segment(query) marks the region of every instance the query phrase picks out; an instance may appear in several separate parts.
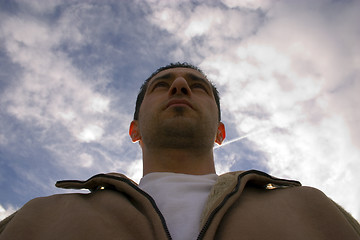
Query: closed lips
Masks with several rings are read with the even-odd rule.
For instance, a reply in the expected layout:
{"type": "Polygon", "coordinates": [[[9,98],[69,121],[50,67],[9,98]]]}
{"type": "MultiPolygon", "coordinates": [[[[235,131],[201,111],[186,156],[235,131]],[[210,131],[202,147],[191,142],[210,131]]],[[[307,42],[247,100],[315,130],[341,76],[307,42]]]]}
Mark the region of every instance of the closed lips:
{"type": "Polygon", "coordinates": [[[173,100],[169,101],[166,107],[168,108],[169,107],[173,105],[186,105],[192,108],[193,108],[192,106],[188,101],[184,100],[173,100]]]}

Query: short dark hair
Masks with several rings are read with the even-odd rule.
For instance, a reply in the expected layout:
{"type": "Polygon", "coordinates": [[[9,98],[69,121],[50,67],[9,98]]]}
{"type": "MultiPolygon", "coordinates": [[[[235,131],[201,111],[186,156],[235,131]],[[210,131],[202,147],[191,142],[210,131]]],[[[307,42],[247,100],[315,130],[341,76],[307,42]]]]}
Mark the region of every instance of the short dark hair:
{"type": "MultiPolygon", "coordinates": [[[[168,69],[177,68],[188,68],[193,69],[199,72],[207,78],[207,77],[203,72],[202,70],[195,66],[191,64],[185,62],[183,63],[178,62],[176,63],[171,63],[165,66],[159,68],[154,72],[152,73],[150,77],[146,79],[140,88],[140,90],[137,97],[134,115],[134,120],[138,120],[139,116],[140,107],[142,103],[147,89],[148,83],[154,76],[163,71],[168,69]]],[[[217,104],[218,112],[218,117],[219,121],[221,120],[220,101],[219,93],[217,89],[213,83],[209,81],[211,85],[216,104],[217,104]]]]}

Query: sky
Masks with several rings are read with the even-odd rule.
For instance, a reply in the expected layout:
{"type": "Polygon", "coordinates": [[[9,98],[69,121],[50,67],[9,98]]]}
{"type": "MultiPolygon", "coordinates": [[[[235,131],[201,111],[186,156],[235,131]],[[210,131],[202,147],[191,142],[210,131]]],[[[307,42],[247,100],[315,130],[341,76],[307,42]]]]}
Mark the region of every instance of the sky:
{"type": "Polygon", "coordinates": [[[57,180],[73,179],[84,180],[98,173],[121,172],[138,181],[142,175],[142,157],[139,145],[132,143],[128,134],[128,128],[133,116],[136,96],[143,81],[158,68],[172,62],[189,62],[201,68],[220,91],[222,116],[227,132],[227,139],[223,145],[215,147],[214,152],[217,174],[231,171],[257,169],[277,177],[298,180],[304,185],[318,188],[360,220],[360,97],[360,14],[360,1],[340,0],[268,0],[166,1],[159,0],[109,1],[66,1],[54,0],[10,1],[0,0],[0,220],[15,211],[32,198],[70,192],[53,186],[57,180]]]}

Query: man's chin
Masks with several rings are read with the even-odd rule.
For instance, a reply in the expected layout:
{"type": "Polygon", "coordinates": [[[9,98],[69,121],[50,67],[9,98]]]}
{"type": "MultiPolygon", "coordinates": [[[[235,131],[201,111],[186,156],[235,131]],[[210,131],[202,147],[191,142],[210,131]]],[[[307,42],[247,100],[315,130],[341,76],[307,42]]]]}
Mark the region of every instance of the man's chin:
{"type": "Polygon", "coordinates": [[[165,110],[166,114],[168,114],[174,116],[183,116],[192,115],[194,111],[193,109],[192,109],[188,106],[171,106],[165,110]]]}
{"type": "Polygon", "coordinates": [[[195,130],[196,126],[194,119],[188,117],[182,116],[177,116],[170,118],[166,119],[163,121],[161,129],[163,129],[167,132],[177,132],[179,133],[192,132],[195,130]]]}
{"type": "Polygon", "coordinates": [[[166,118],[165,118],[163,122],[167,124],[174,124],[176,126],[183,125],[187,126],[195,124],[195,119],[193,117],[184,115],[177,114],[177,115],[170,116],[166,118]]]}

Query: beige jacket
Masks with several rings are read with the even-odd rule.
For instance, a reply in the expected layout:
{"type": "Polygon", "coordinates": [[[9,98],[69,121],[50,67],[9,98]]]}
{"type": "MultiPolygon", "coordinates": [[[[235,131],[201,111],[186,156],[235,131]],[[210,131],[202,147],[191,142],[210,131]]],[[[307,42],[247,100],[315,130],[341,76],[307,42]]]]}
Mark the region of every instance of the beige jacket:
{"type": "MultiPolygon", "coordinates": [[[[252,170],[244,172],[235,172],[222,175],[214,186],[204,209],[198,239],[290,239],[323,240],[340,239],[360,239],[360,227],[357,221],[317,189],[300,186],[299,182],[278,179],[261,172],[252,170]]],[[[164,219],[152,198],[147,194],[137,187],[136,183],[121,174],[99,174],[86,181],[58,181],[56,187],[79,189],[86,188],[92,191],[88,194],[63,194],[34,199],[27,203],[17,212],[1,222],[0,227],[0,240],[9,239],[102,239],[171,239],[164,219]]]]}

